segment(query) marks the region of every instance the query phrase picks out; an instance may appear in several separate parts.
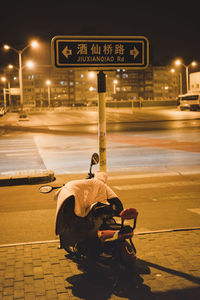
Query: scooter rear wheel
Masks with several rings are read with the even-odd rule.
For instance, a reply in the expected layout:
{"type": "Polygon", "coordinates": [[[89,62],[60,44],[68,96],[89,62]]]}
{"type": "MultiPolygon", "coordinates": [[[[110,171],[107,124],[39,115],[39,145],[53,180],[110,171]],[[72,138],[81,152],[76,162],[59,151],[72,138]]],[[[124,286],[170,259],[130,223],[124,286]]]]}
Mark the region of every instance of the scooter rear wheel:
{"type": "Polygon", "coordinates": [[[125,240],[121,243],[120,247],[120,251],[121,257],[125,262],[130,263],[135,263],[136,257],[136,253],[130,242],[129,242],[126,240],[125,240]]]}

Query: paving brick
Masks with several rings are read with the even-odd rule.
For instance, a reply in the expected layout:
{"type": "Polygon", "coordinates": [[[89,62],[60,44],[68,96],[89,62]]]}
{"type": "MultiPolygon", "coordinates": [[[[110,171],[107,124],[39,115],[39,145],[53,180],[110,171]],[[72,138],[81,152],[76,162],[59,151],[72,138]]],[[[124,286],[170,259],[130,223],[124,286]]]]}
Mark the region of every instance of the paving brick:
{"type": "Polygon", "coordinates": [[[46,274],[52,274],[53,270],[52,272],[52,268],[50,262],[43,262],[42,265],[43,270],[44,274],[48,275],[46,274]]]}
{"type": "Polygon", "coordinates": [[[29,264],[24,264],[24,276],[33,276],[33,268],[31,263],[27,263],[29,264]]]}
{"type": "Polygon", "coordinates": [[[35,299],[35,294],[33,293],[28,293],[30,292],[26,293],[25,291],[25,300],[35,300],[36,298],[35,299]]]}
{"type": "Polygon", "coordinates": [[[54,275],[55,276],[60,276],[61,269],[60,271],[60,265],[58,264],[53,264],[55,265],[51,265],[52,272],[54,275]]]}
{"type": "Polygon", "coordinates": [[[14,282],[14,289],[19,289],[17,290],[22,289],[24,288],[24,281],[17,281],[19,282],[14,282]]]}
{"type": "Polygon", "coordinates": [[[14,277],[14,281],[23,281],[24,279],[24,270],[21,268],[17,269],[15,269],[14,277]]]}
{"type": "Polygon", "coordinates": [[[35,279],[43,279],[44,277],[43,268],[41,267],[33,267],[34,280],[35,279]]]}
{"type": "Polygon", "coordinates": [[[33,293],[34,291],[34,281],[32,277],[25,277],[24,280],[24,289],[25,293],[33,293]]]}
{"type": "MultiPolygon", "coordinates": [[[[80,277],[80,288],[83,283],[81,278],[82,271],[78,269],[77,264],[65,258],[65,251],[57,249],[58,243],[42,243],[44,244],[23,245],[12,247],[8,247],[0,248],[0,300],[6,298],[15,299],[25,299],[29,300],[36,299],[71,299],[69,300],[81,299],[73,294],[73,284],[66,281],[66,278],[76,278],[75,289],[79,283],[79,275],[80,277]]],[[[162,293],[164,299],[168,299],[169,293],[172,289],[179,291],[200,286],[200,232],[189,232],[175,232],[141,236],[135,236],[135,244],[138,251],[137,255],[149,269],[151,273],[141,274],[141,276],[144,280],[144,285],[150,288],[156,299],[156,293],[162,293]]],[[[124,298],[111,294],[109,299],[111,300],[124,298]]],[[[104,277],[96,290],[104,286],[104,277]]],[[[84,280],[87,287],[90,283],[86,277],[84,280]]],[[[82,296],[87,298],[87,289],[82,296]]],[[[176,298],[173,294],[170,300],[176,298]]],[[[198,294],[196,299],[200,298],[198,294]]]]}
{"type": "Polygon", "coordinates": [[[24,298],[24,289],[15,289],[14,292],[14,297],[15,299],[24,298]]]}
{"type": "MultiPolygon", "coordinates": [[[[14,280],[12,279],[5,279],[3,282],[3,286],[6,287],[12,287],[14,284],[14,280]]],[[[0,290],[1,292],[1,288],[0,286],[0,290]]]]}
{"type": "Polygon", "coordinates": [[[71,299],[75,300],[75,297],[71,298],[73,297],[71,297],[66,293],[60,293],[62,294],[58,294],[58,300],[73,300],[71,299]]]}
{"type": "Polygon", "coordinates": [[[38,267],[42,265],[42,263],[41,259],[34,259],[32,260],[32,264],[34,267],[38,266],[38,267]]]}
{"type": "Polygon", "coordinates": [[[16,268],[24,268],[24,262],[22,261],[15,261],[14,266],[16,268]]]}
{"type": "Polygon", "coordinates": [[[13,300],[13,296],[9,296],[5,295],[7,296],[2,296],[2,300],[13,300]]]}
{"type": "Polygon", "coordinates": [[[2,292],[3,296],[12,296],[14,293],[14,288],[12,287],[4,287],[3,290],[3,294],[2,292]]]}
{"type": "Polygon", "coordinates": [[[45,287],[44,280],[42,279],[37,279],[39,280],[34,280],[34,288],[36,296],[40,296],[45,295],[45,287]]]}
{"type": "Polygon", "coordinates": [[[54,289],[55,290],[50,290],[46,291],[46,299],[51,300],[53,300],[58,299],[57,295],[57,291],[54,289]]]}
{"type": "Polygon", "coordinates": [[[48,274],[44,276],[44,280],[45,286],[46,291],[51,290],[55,290],[55,283],[54,276],[52,274],[48,274]]]}

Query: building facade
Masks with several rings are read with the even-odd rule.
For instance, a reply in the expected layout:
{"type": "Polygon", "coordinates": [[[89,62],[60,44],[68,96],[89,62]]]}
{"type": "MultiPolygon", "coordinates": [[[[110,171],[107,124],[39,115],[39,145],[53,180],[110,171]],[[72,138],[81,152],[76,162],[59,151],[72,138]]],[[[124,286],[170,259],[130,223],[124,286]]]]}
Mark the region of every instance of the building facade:
{"type": "Polygon", "coordinates": [[[195,92],[200,92],[200,72],[193,72],[195,73],[191,73],[190,76],[189,87],[190,85],[190,91],[195,92]]]}
{"type": "MultiPolygon", "coordinates": [[[[32,70],[23,69],[23,104],[27,107],[67,106],[78,105],[96,105],[98,100],[97,87],[97,72],[91,72],[83,70],[57,69],[50,65],[43,66],[39,66],[32,70]]],[[[107,90],[106,97],[107,101],[112,100],[118,101],[121,100],[137,100],[141,99],[148,100],[157,100],[176,99],[179,93],[179,74],[171,73],[169,67],[163,66],[150,66],[144,70],[137,70],[133,71],[124,69],[118,69],[115,71],[105,71],[106,75],[106,82],[107,90]]],[[[11,104],[15,105],[19,105],[19,95],[11,98],[11,104]]],[[[13,87],[19,85],[16,79],[15,82],[10,81],[10,86],[13,87]]],[[[1,91],[4,89],[1,83],[1,91]]],[[[2,93],[0,96],[2,100],[2,93]]]]}

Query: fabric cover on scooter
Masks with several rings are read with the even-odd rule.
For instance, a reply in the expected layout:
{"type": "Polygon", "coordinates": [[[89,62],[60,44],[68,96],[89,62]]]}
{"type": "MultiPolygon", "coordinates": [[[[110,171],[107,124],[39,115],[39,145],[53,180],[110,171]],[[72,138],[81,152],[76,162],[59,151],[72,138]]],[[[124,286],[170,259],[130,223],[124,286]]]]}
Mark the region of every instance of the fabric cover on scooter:
{"type": "Polygon", "coordinates": [[[96,172],[94,178],[92,179],[77,180],[71,181],[66,184],[60,189],[56,192],[55,196],[55,200],[57,200],[56,223],[56,234],[62,234],[64,226],[63,221],[63,215],[64,203],[68,201],[72,195],[74,198],[74,213],[76,217],[84,218],[88,215],[94,205],[99,202],[105,204],[109,204],[108,199],[117,198],[117,195],[113,192],[111,188],[108,187],[106,183],[107,177],[106,173],[102,172],[96,172]]]}

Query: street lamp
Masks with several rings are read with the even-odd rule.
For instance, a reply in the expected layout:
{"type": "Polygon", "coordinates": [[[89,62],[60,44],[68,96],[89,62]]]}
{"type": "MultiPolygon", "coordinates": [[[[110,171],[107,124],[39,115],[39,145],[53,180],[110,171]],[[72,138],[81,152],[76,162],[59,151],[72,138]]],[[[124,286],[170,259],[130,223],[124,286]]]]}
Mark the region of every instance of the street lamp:
{"type": "Polygon", "coordinates": [[[37,48],[38,46],[38,42],[34,40],[35,41],[33,41],[21,50],[16,49],[8,45],[4,45],[4,49],[6,50],[10,50],[10,49],[14,51],[18,54],[19,60],[19,78],[20,94],[20,102],[21,110],[23,110],[23,86],[22,71],[23,67],[22,66],[22,55],[26,49],[28,49],[30,47],[37,48]]]}
{"type": "Polygon", "coordinates": [[[50,99],[51,101],[50,94],[50,89],[51,81],[50,80],[46,80],[46,82],[45,82],[48,88],[48,105],[50,108],[50,99]]]}
{"type": "Polygon", "coordinates": [[[198,64],[194,61],[189,64],[190,65],[186,65],[181,61],[183,60],[178,59],[175,61],[175,65],[178,66],[182,65],[185,69],[186,71],[186,92],[188,92],[189,86],[189,73],[188,71],[190,66],[194,66],[193,67],[197,65],[198,64]]]}
{"type": "MultiPolygon", "coordinates": [[[[6,88],[3,89],[4,97],[4,104],[5,110],[7,106],[6,99],[6,88]]],[[[2,82],[5,83],[7,82],[7,78],[4,76],[2,76],[1,79],[2,82]]],[[[8,88],[10,88],[10,82],[8,79],[8,88]]]]}

